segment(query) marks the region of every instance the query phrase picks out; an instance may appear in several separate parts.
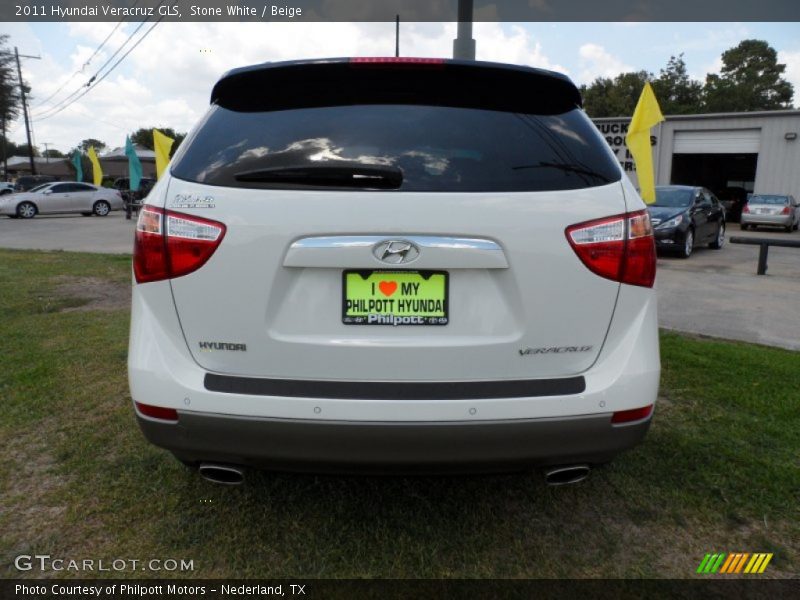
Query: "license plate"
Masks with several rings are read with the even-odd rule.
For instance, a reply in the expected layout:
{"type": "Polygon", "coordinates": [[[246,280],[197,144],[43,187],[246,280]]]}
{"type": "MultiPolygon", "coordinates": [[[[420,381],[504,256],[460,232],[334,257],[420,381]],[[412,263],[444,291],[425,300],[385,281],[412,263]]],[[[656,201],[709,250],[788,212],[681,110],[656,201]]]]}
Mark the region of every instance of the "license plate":
{"type": "Polygon", "coordinates": [[[350,325],[446,325],[448,321],[448,273],[443,271],[375,271],[349,270],[343,272],[343,323],[350,325]]]}

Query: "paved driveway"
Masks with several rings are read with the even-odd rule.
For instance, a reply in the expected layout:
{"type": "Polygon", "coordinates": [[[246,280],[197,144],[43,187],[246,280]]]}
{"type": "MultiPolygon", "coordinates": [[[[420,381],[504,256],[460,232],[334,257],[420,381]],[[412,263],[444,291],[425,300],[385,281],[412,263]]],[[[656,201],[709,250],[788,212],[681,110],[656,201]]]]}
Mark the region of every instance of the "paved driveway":
{"type": "Polygon", "coordinates": [[[132,253],[135,217],[131,221],[126,220],[124,211],[115,211],[104,217],[84,217],[80,215],[41,215],[31,219],[12,219],[0,216],[0,247],[23,249],[61,250],[88,252],[115,253],[132,253]]]}
{"type": "MultiPolygon", "coordinates": [[[[659,320],[662,327],[719,337],[748,341],[800,350],[800,248],[770,248],[767,275],[756,276],[758,246],[727,244],[720,250],[699,249],[687,260],[663,256],[658,261],[657,285],[659,296],[659,320]]],[[[785,239],[800,240],[800,232],[782,233],[776,230],[740,231],[737,224],[731,224],[728,235],[752,238],[785,239]]]]}
{"type": "MultiPolygon", "coordinates": [[[[721,251],[698,249],[689,260],[664,256],[659,258],[657,284],[659,299],[659,317],[662,327],[723,338],[736,339],[800,350],[800,249],[774,248],[770,250],[769,267],[767,276],[755,276],[758,247],[727,244],[721,251]]],[[[121,211],[104,218],[73,216],[40,216],[30,220],[0,218],[0,247],[114,253],[131,253],[132,247],[134,220],[127,221],[121,211]]],[[[800,231],[789,234],[771,230],[741,232],[736,224],[730,226],[729,235],[800,240],[800,231]]]]}

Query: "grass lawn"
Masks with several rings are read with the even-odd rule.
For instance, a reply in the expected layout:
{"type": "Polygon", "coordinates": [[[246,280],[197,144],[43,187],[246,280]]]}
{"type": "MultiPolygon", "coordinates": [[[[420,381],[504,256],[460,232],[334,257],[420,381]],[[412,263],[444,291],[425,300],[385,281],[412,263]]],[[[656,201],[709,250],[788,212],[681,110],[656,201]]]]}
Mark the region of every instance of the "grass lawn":
{"type": "MultiPolygon", "coordinates": [[[[233,488],[210,485],[162,451],[146,443],[134,421],[126,377],[128,314],[123,295],[130,278],[129,257],[0,250],[0,560],[2,577],[16,577],[12,559],[20,553],[80,558],[192,558],[196,577],[691,577],[706,552],[775,552],[765,576],[795,577],[800,569],[800,353],[745,344],[699,339],[668,333],[662,335],[663,381],[654,423],[644,443],[576,486],[550,488],[536,475],[404,478],[325,477],[252,473],[244,486],[233,488]]],[[[155,578],[160,573],[132,573],[155,578]]]]}

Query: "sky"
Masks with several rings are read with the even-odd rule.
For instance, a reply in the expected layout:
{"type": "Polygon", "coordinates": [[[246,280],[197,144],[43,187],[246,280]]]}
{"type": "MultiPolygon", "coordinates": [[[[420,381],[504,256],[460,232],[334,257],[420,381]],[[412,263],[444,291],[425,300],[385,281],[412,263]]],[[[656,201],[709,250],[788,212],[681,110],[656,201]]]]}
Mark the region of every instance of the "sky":
{"type": "MultiPolygon", "coordinates": [[[[0,23],[0,32],[10,35],[9,46],[18,46],[21,54],[40,55],[42,60],[24,59],[24,76],[32,87],[31,107],[35,145],[67,151],[86,138],[100,139],[110,147],[123,146],[126,134],[142,127],[171,127],[178,131],[189,131],[206,112],[211,87],[225,71],[234,67],[270,61],[339,56],[389,56],[394,55],[395,23],[159,23],[124,60],[84,96],[56,115],[53,109],[102,69],[103,74],[152,26],[147,22],[114,59],[110,58],[134,32],[139,23],[0,23]],[[95,52],[110,33],[107,43],[95,52]]],[[[795,85],[795,106],[800,106],[800,23],[476,23],[474,27],[478,59],[541,67],[566,73],[578,84],[632,70],[647,70],[657,75],[672,55],[683,53],[691,77],[702,80],[708,72],[719,72],[722,52],[749,38],[764,39],[779,52],[779,61],[787,64],[786,78],[795,85]]],[[[456,30],[455,23],[401,23],[400,48],[401,56],[450,57],[456,30]]],[[[17,143],[25,143],[25,130],[21,120],[9,126],[9,138],[17,143]]]]}

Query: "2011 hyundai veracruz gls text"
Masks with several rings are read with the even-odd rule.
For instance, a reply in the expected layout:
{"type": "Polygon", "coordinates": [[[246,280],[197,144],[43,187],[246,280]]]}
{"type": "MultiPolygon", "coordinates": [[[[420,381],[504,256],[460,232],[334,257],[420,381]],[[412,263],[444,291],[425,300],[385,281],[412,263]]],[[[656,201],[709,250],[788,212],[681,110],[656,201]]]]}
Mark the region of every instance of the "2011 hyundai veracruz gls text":
{"type": "Polygon", "coordinates": [[[148,439],[216,481],[241,482],[243,467],[316,471],[477,471],[546,467],[552,483],[572,482],[641,440],[649,427],[659,383],[654,241],[646,207],[582,108],[579,92],[566,76],[537,69],[491,63],[425,59],[356,58],[273,63],[232,70],[214,86],[208,113],[184,142],[142,209],[136,229],[129,376],[138,423],[148,439]]]}

